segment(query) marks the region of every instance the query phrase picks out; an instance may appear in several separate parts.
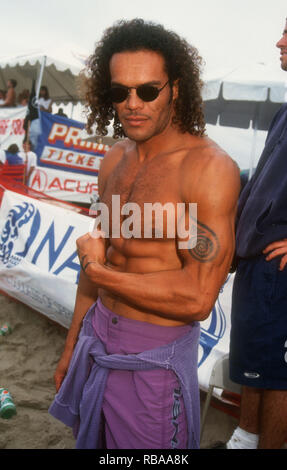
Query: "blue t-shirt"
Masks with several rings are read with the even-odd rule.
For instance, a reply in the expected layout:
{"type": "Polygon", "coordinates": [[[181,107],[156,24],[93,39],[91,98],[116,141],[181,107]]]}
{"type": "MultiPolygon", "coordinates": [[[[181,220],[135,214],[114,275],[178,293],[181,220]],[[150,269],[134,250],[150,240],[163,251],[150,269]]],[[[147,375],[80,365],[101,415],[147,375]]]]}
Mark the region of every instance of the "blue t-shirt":
{"type": "Polygon", "coordinates": [[[9,165],[22,165],[23,163],[23,159],[17,154],[11,153],[7,151],[5,151],[6,161],[7,161],[9,165]]]}
{"type": "Polygon", "coordinates": [[[269,130],[264,149],[259,161],[254,175],[244,188],[239,199],[236,229],[236,253],[238,257],[247,258],[259,255],[266,246],[270,243],[287,237],[287,104],[284,104],[280,109],[273,119],[269,130]]]}

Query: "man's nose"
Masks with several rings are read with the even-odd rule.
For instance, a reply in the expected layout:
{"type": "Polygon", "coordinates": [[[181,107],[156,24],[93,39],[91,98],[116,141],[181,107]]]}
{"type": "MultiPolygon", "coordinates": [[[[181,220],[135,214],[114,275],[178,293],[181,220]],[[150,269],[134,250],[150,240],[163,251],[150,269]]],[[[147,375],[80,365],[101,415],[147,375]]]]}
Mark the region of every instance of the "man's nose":
{"type": "Polygon", "coordinates": [[[276,47],[280,48],[281,46],[280,47],[282,38],[276,43],[276,47]]]}
{"type": "Polygon", "coordinates": [[[280,48],[281,47],[287,47],[287,38],[284,36],[283,35],[277,43],[276,42],[276,47],[280,48]]]}
{"type": "Polygon", "coordinates": [[[129,92],[129,94],[126,100],[126,105],[129,109],[133,109],[142,108],[144,104],[142,100],[138,97],[136,90],[137,89],[130,89],[129,92]]]}

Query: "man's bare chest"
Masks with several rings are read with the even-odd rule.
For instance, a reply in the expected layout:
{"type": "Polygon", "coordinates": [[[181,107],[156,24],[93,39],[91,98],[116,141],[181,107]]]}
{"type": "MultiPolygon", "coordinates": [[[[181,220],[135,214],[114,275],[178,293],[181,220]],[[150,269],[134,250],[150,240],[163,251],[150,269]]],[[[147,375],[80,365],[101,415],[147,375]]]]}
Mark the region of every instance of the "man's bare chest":
{"type": "Polygon", "coordinates": [[[157,165],[156,162],[150,162],[139,165],[131,165],[121,164],[116,167],[108,179],[101,200],[108,209],[110,224],[121,226],[121,233],[125,227],[128,234],[131,234],[135,237],[143,238],[174,238],[174,230],[177,213],[177,205],[181,202],[180,193],[180,185],[179,170],[178,165],[170,162],[161,162],[161,165],[157,165]]]}
{"type": "Polygon", "coordinates": [[[116,195],[120,196],[122,206],[128,203],[133,203],[138,205],[143,208],[144,203],[159,203],[164,204],[168,202],[176,203],[180,201],[180,178],[178,165],[167,162],[162,163],[158,165],[154,162],[149,162],[141,165],[130,165],[122,163],[115,168],[109,177],[102,196],[100,200],[109,206],[112,201],[112,196],[116,195]]]}

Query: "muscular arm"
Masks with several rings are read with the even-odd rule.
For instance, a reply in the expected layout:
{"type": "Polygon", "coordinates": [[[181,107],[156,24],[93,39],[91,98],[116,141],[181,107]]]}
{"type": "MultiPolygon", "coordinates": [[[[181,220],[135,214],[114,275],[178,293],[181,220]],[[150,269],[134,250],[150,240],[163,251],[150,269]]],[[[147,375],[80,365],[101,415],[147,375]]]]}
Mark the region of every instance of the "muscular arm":
{"type": "Polygon", "coordinates": [[[207,165],[203,171],[197,171],[197,178],[191,178],[191,170],[188,163],[183,170],[182,198],[186,202],[196,202],[198,206],[198,243],[194,249],[182,249],[177,251],[182,264],[180,269],[142,274],[118,272],[93,262],[93,250],[101,240],[93,241],[88,235],[79,240],[79,249],[82,254],[86,254],[85,273],[91,281],[115,294],[140,309],[147,310],[164,318],[187,322],[194,320],[203,320],[209,315],[230,267],[234,249],[234,223],[237,199],[239,192],[239,173],[232,161],[226,157],[214,159],[207,159],[207,165]],[[189,181],[193,181],[192,189],[189,181]]]}
{"type": "MultiPolygon", "coordinates": [[[[79,279],[73,316],[66,340],[65,347],[54,375],[54,380],[56,388],[56,391],[58,391],[67,372],[68,368],[78,337],[81,327],[83,319],[91,305],[97,300],[98,294],[98,285],[81,271],[79,279]]],[[[98,181],[99,195],[103,194],[102,193],[105,182],[105,173],[107,172],[106,167],[109,166],[105,164],[99,173],[98,181]]],[[[98,259],[100,263],[104,263],[105,251],[105,247],[103,251],[103,245],[102,243],[94,253],[94,259],[98,259]]],[[[108,163],[111,158],[107,158],[108,163]]]]}
{"type": "Polygon", "coordinates": [[[54,380],[56,388],[56,391],[58,391],[65,376],[76,344],[84,316],[91,305],[96,301],[98,293],[95,284],[89,280],[81,271],[78,285],[74,310],[72,321],[66,338],[65,347],[61,357],[54,375],[54,380]]]}

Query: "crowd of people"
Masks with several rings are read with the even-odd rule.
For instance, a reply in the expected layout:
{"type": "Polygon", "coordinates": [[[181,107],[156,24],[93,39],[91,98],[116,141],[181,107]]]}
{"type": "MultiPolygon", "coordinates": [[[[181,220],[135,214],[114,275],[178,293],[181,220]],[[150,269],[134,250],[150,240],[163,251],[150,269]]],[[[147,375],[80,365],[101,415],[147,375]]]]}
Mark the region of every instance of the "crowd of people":
{"type": "Polygon", "coordinates": [[[16,107],[17,103],[16,98],[16,93],[15,89],[17,85],[17,81],[13,79],[9,79],[7,82],[7,90],[0,90],[0,107],[16,107]]]}
{"type": "Polygon", "coordinates": [[[0,107],[8,107],[27,106],[29,101],[30,93],[31,92],[27,89],[23,89],[17,96],[16,89],[17,85],[17,81],[13,79],[9,79],[7,82],[7,89],[5,90],[1,89],[0,92],[0,107]]]}
{"type": "MultiPolygon", "coordinates": [[[[15,143],[9,145],[7,149],[0,149],[0,174],[5,177],[22,183],[28,185],[32,173],[36,167],[37,163],[37,157],[33,150],[36,141],[32,142],[33,135],[26,135],[22,143],[22,149],[15,143]]],[[[0,90],[0,106],[3,108],[9,108],[19,106],[27,106],[29,102],[30,94],[29,89],[24,89],[17,97],[16,92],[17,81],[13,79],[9,79],[7,82],[7,91],[3,90],[0,90]]],[[[52,111],[52,103],[47,86],[43,85],[40,89],[38,101],[39,110],[51,113],[52,111]]]]}
{"type": "MultiPolygon", "coordinates": [[[[7,82],[7,90],[0,89],[0,107],[6,107],[27,106],[29,102],[30,95],[30,91],[27,89],[23,89],[17,96],[16,89],[17,85],[17,81],[13,79],[9,79],[7,82]]],[[[50,97],[48,86],[42,85],[40,88],[38,102],[39,110],[47,112],[52,113],[52,100],[50,97]]],[[[66,118],[68,116],[63,112],[63,108],[59,108],[56,114],[66,118]]]]}
{"type": "MultiPolygon", "coordinates": [[[[6,150],[0,149],[0,174],[15,180],[29,184],[30,177],[36,165],[36,155],[33,150],[36,146],[38,137],[41,131],[39,119],[34,119],[30,124],[29,131],[29,135],[26,134],[25,138],[22,144],[22,150],[15,144],[11,144],[6,150]]],[[[29,106],[30,91],[24,88],[17,97],[16,91],[17,81],[10,78],[7,82],[7,90],[0,90],[0,107],[5,108],[13,108],[17,106],[29,106]]],[[[39,110],[45,112],[52,113],[52,100],[50,97],[48,86],[42,85],[39,92],[39,96],[37,101],[39,110]]],[[[68,118],[61,106],[55,114],[61,117],[68,118]]]]}
{"type": "MultiPolygon", "coordinates": [[[[30,91],[28,89],[24,89],[17,95],[16,91],[17,83],[16,79],[9,79],[7,82],[7,90],[0,89],[0,107],[6,107],[27,106],[29,102],[30,95],[30,91]]],[[[47,86],[42,85],[40,89],[38,101],[38,105],[41,111],[52,112],[52,101],[49,95],[49,91],[47,86]]]]}

